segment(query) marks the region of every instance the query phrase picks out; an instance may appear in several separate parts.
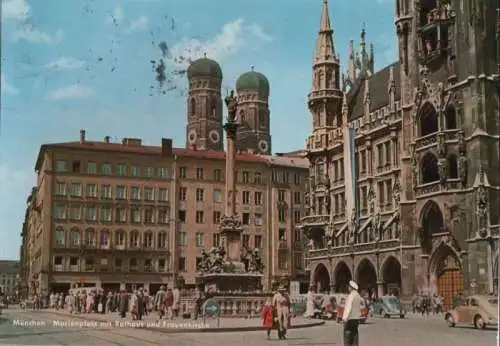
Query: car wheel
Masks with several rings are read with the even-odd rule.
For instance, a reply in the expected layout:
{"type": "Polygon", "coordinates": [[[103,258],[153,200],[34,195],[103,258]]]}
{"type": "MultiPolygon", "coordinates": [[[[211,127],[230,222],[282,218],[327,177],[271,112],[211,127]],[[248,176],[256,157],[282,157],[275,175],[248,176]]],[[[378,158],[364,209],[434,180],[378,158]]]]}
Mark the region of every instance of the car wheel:
{"type": "Polygon", "coordinates": [[[451,328],[455,327],[456,324],[454,319],[452,315],[450,314],[449,314],[446,319],[448,326],[451,328]]]}
{"type": "Polygon", "coordinates": [[[481,316],[476,316],[474,319],[474,327],[477,329],[485,329],[486,325],[484,321],[481,316]]]}

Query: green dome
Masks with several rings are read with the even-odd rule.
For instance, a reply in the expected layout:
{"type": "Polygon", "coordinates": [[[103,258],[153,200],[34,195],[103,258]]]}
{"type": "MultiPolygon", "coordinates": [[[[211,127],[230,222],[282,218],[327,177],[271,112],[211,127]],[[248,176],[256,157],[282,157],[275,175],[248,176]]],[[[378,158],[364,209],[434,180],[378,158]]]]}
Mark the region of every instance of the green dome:
{"type": "Polygon", "coordinates": [[[202,58],[192,62],[188,68],[187,73],[189,79],[196,77],[214,77],[222,80],[223,75],[221,69],[219,65],[216,61],[206,58],[202,58]]]}
{"type": "Polygon", "coordinates": [[[236,86],[236,91],[245,90],[258,90],[261,97],[268,97],[270,89],[269,83],[267,78],[261,73],[252,71],[243,74],[237,79],[236,86]]]}

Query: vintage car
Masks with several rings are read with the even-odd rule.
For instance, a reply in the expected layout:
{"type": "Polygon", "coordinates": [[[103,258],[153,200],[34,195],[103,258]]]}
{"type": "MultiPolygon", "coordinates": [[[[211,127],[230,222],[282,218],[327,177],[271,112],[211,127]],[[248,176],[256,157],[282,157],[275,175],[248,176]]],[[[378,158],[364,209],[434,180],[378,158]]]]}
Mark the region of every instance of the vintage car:
{"type": "Polygon", "coordinates": [[[481,295],[473,295],[468,297],[460,304],[453,309],[445,313],[445,319],[449,327],[454,327],[458,324],[471,324],[478,329],[483,329],[487,326],[498,326],[498,297],[481,295]]]}
{"type": "Polygon", "coordinates": [[[376,315],[383,317],[389,318],[393,316],[398,316],[401,318],[405,318],[406,312],[398,298],[394,296],[383,296],[373,301],[371,308],[371,312],[376,315]]]}
{"type": "MultiPolygon", "coordinates": [[[[339,324],[342,320],[342,318],[344,311],[345,304],[347,297],[347,295],[342,294],[338,294],[337,296],[336,294],[336,320],[339,324]]],[[[363,301],[361,305],[361,310],[360,312],[361,316],[360,323],[365,323],[368,317],[369,312],[365,302],[363,301]]]]}

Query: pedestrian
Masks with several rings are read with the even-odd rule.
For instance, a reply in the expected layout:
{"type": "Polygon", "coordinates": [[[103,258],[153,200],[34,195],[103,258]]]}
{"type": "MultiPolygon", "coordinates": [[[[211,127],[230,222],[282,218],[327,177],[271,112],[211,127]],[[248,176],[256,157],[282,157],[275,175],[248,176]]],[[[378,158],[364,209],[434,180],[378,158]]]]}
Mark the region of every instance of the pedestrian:
{"type": "Polygon", "coordinates": [[[272,303],[272,299],[268,298],[265,303],[262,309],[261,316],[262,322],[262,326],[266,329],[267,337],[268,341],[270,338],[271,330],[273,329],[274,323],[274,309],[272,303]]]}
{"type": "Polygon", "coordinates": [[[343,333],[344,337],[344,346],[359,346],[359,331],[358,333],[359,322],[361,315],[361,306],[363,299],[358,292],[359,287],[355,282],[351,280],[348,287],[349,291],[349,294],[346,300],[344,311],[342,319],[344,323],[344,329],[343,333]]]}
{"type": "Polygon", "coordinates": [[[291,314],[290,307],[290,300],[284,286],[279,286],[277,293],[273,297],[272,304],[276,312],[276,317],[278,324],[278,336],[280,340],[286,340],[286,333],[289,327],[291,314]]]}
{"type": "Polygon", "coordinates": [[[158,312],[159,316],[160,321],[163,317],[165,313],[165,307],[166,299],[165,301],[166,294],[164,285],[161,285],[159,291],[156,292],[154,302],[154,309],[158,312]]]}
{"type": "Polygon", "coordinates": [[[165,295],[164,304],[165,312],[167,316],[167,319],[171,320],[174,316],[173,309],[174,300],[174,296],[171,288],[168,288],[167,292],[165,295]]]}
{"type": "Polygon", "coordinates": [[[178,287],[174,287],[173,292],[173,302],[172,309],[174,316],[174,317],[178,317],[179,312],[180,308],[180,291],[178,287]]]}

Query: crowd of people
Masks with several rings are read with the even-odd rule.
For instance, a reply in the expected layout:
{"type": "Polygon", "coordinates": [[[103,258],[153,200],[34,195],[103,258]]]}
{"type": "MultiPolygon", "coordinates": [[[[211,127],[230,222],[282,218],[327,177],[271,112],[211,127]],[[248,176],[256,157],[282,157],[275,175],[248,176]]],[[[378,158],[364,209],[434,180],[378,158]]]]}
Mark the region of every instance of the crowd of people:
{"type": "Polygon", "coordinates": [[[431,296],[425,295],[416,296],[418,295],[413,296],[412,301],[412,310],[414,314],[420,314],[424,315],[435,314],[439,314],[444,312],[444,301],[442,296],[435,294],[431,296]]]}

